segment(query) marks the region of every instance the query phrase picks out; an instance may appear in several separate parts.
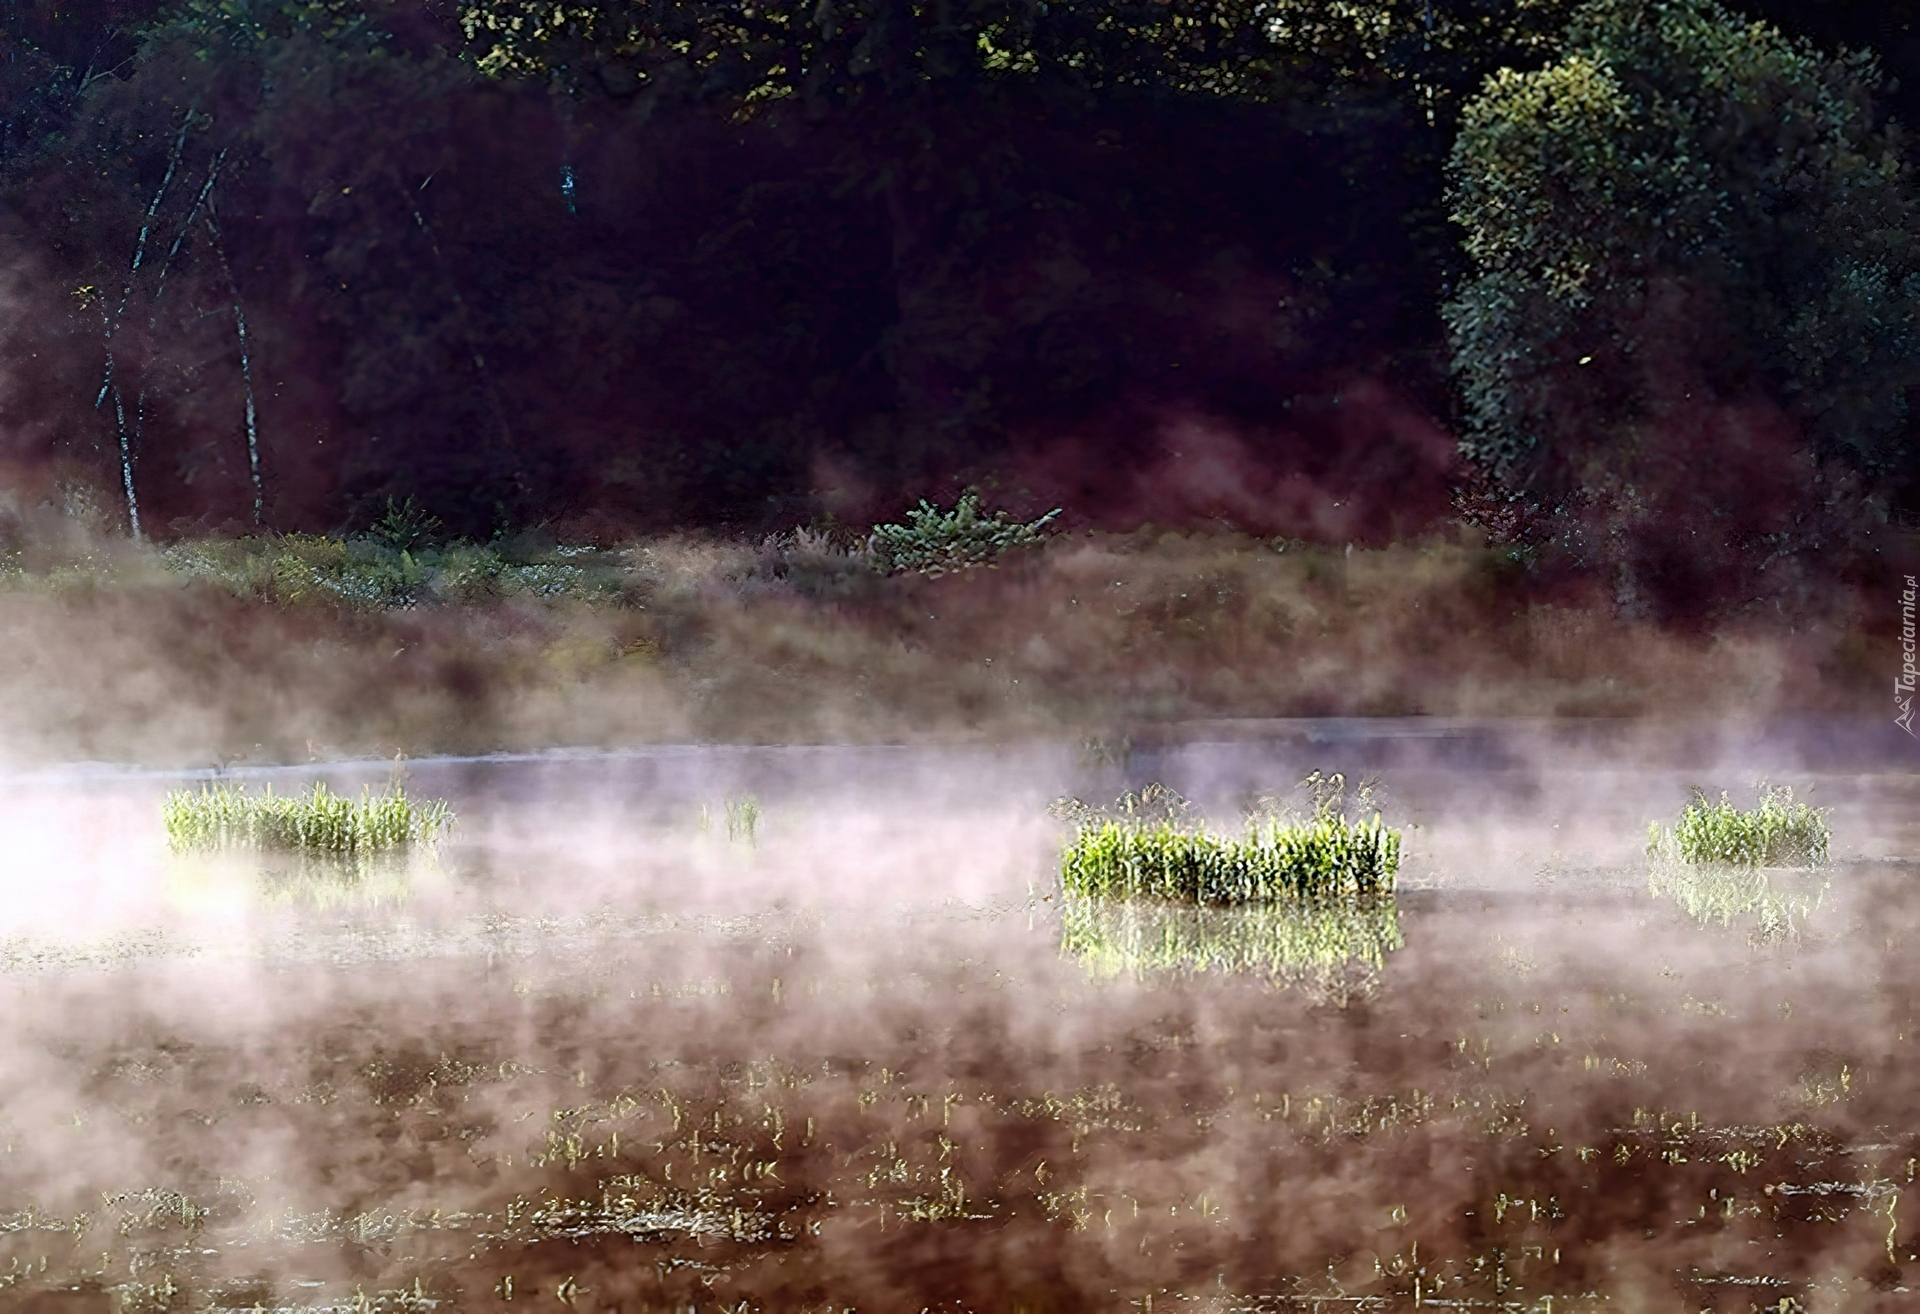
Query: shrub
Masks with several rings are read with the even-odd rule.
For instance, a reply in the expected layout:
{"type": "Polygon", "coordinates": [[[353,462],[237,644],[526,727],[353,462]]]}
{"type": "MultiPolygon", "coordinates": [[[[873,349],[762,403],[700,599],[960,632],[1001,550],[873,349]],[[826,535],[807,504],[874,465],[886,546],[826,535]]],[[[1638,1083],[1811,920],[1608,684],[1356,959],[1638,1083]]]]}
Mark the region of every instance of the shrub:
{"type": "Polygon", "coordinates": [[[1069,896],[1062,905],[1062,947],[1095,974],[1105,976],[1211,972],[1264,974],[1284,981],[1328,981],[1354,968],[1378,969],[1387,953],[1403,945],[1395,903],[1391,898],[1362,901],[1264,904],[1231,909],[1191,904],[1144,903],[1069,896]]]}
{"type": "Polygon", "coordinates": [[[1676,826],[1664,830],[1657,822],[1649,825],[1649,855],[1671,862],[1749,867],[1817,866],[1827,861],[1830,835],[1823,810],[1794,801],[1791,789],[1764,790],[1757,806],[1743,811],[1735,807],[1724,793],[1716,804],[1697,789],[1676,826]]]}
{"type": "Polygon", "coordinates": [[[1044,540],[1046,526],[1061,514],[1059,507],[1030,522],[1016,522],[1004,511],[985,516],[978,493],[970,490],[963,494],[952,511],[944,511],[924,499],[908,516],[908,523],[876,524],[868,540],[868,550],[883,569],[891,573],[914,572],[934,576],[980,566],[991,566],[1006,552],[1044,540]]]}
{"type": "Polygon", "coordinates": [[[1208,904],[1377,897],[1392,893],[1401,837],[1377,818],[1358,824],[1338,815],[1324,814],[1308,822],[1255,821],[1238,840],[1168,821],[1145,825],[1109,820],[1079,830],[1062,856],[1062,884],[1071,895],[1133,897],[1208,904]]]}
{"type": "Polygon", "coordinates": [[[316,853],[361,853],[433,841],[451,827],[454,813],[444,800],[414,801],[397,785],[377,794],[365,789],[358,801],[336,793],[319,781],[306,794],[278,795],[269,787],[255,795],[237,786],[218,784],[169,792],[162,809],[168,843],[177,852],[236,847],[277,849],[316,853]]]}
{"type": "Polygon", "coordinates": [[[412,496],[408,496],[402,503],[390,497],[386,501],[384,514],[370,529],[370,536],[397,551],[409,551],[441,541],[443,527],[439,519],[418,506],[412,496]]]}

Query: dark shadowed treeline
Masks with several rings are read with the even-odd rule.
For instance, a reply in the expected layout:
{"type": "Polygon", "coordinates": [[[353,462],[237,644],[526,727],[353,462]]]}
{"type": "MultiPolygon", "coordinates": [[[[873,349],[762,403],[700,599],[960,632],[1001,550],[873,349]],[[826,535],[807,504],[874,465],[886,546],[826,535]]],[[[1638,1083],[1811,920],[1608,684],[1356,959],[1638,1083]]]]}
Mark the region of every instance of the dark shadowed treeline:
{"type": "MultiPolygon", "coordinates": [[[[465,535],[548,519],[627,530],[698,524],[767,529],[834,512],[851,519],[969,479],[1095,520],[1224,518],[1257,531],[1385,538],[1443,513],[1464,472],[1449,434],[1464,431],[1441,307],[1476,270],[1449,215],[1447,162],[1464,106],[1495,69],[1537,70],[1559,58],[1572,3],[1397,0],[1375,6],[1211,0],[969,0],[749,5],[693,0],[570,6],[537,0],[186,0],[174,3],[7,4],[0,85],[4,182],[6,459],[42,489],[76,481],[114,494],[106,514],[155,534],[353,526],[407,495],[465,535]]],[[[1876,42],[1896,63],[1907,58],[1886,7],[1813,6],[1814,36],[1876,42]]]]}

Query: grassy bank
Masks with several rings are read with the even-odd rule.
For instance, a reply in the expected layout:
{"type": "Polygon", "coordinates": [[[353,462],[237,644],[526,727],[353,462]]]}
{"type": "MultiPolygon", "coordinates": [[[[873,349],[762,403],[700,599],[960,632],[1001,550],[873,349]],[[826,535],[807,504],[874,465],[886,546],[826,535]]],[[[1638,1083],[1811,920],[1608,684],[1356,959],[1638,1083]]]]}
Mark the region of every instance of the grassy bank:
{"type": "Polygon", "coordinates": [[[1879,613],[1842,595],[1831,616],[1776,623],[1762,615],[1702,633],[1618,617],[1602,594],[1543,593],[1509,554],[1462,537],[1352,552],[1236,535],[1139,532],[1129,535],[1063,534],[1010,555],[998,568],[890,574],[859,546],[805,533],[759,542],[674,538],[591,548],[523,540],[401,549],[379,541],[307,538],[182,542],[159,550],[78,535],[13,551],[0,562],[0,654],[16,693],[0,710],[0,750],[15,760],[91,758],[193,763],[689,740],[872,741],[1099,731],[1193,718],[1387,714],[1612,716],[1881,710],[1885,646],[1870,629],[1879,613]]]}

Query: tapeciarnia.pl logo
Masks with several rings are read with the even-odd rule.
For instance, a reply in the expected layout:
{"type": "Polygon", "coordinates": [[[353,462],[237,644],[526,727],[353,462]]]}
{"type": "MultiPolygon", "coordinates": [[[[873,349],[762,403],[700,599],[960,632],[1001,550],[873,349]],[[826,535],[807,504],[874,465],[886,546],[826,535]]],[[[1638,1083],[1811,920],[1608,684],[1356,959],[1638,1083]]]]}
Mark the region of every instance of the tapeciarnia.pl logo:
{"type": "Polygon", "coordinates": [[[1913,723],[1913,703],[1916,686],[1916,576],[1904,576],[1904,590],[1901,596],[1902,623],[1900,633],[1902,656],[1902,667],[1895,684],[1896,703],[1900,711],[1895,719],[1896,723],[1909,734],[1919,738],[1913,723]]]}

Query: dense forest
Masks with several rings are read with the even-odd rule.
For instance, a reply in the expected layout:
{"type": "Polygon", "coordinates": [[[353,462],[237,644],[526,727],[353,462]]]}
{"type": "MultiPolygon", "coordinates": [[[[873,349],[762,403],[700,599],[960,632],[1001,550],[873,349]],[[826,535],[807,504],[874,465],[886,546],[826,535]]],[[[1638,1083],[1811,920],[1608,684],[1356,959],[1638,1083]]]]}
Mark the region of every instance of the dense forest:
{"type": "Polygon", "coordinates": [[[10,482],[37,498],[94,498],[103,517],[146,536],[355,527],[405,496],[466,536],[543,522],[606,533],[707,525],[754,531],[880,513],[972,482],[1015,509],[1063,505],[1077,523],[1225,521],[1258,533],[1379,542],[1461,510],[1499,536],[1595,554],[1632,540],[1648,580],[1703,554],[1702,526],[1729,559],[1833,550],[1916,505],[1912,391],[1920,385],[1920,219],[1905,119],[1920,121],[1920,48],[1909,3],[1756,3],[1739,12],[1708,0],[770,0],[474,0],[88,0],[0,6],[0,240],[5,247],[4,442],[10,482]]]}

